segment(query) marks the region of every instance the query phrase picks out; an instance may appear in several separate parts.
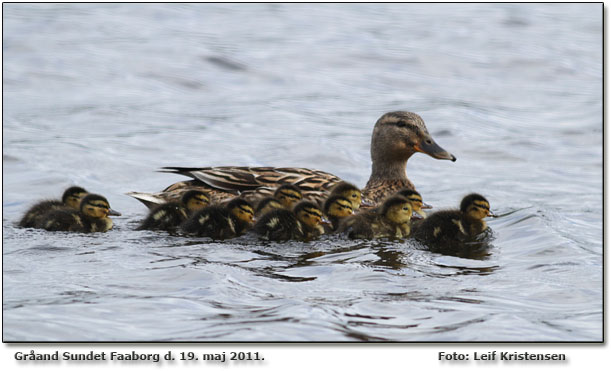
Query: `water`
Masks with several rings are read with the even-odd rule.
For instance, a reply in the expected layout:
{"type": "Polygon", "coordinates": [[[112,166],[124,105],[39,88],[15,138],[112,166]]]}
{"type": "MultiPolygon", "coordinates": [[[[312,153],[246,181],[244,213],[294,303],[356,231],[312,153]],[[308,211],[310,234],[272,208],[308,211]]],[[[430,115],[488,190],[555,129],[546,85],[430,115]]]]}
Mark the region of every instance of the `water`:
{"type": "Polygon", "coordinates": [[[602,333],[602,4],[4,4],[3,201],[3,337],[4,341],[236,341],[601,341],[602,333]],[[417,154],[408,162],[407,173],[427,202],[438,208],[455,207],[463,195],[474,190],[485,195],[499,217],[490,222],[495,238],[486,256],[469,259],[430,253],[414,242],[353,241],[325,238],[312,243],[264,244],[247,236],[225,243],[133,230],[147,210],[125,191],[157,191],[184,177],[154,172],[162,166],[260,165],[309,167],[324,170],[363,186],[370,175],[369,144],[373,123],[385,112],[402,109],[420,113],[439,144],[459,158],[456,164],[417,154]],[[15,223],[34,200],[58,196],[72,183],[104,195],[123,216],[115,219],[116,228],[105,234],[81,235],[15,228],[15,223]]]}

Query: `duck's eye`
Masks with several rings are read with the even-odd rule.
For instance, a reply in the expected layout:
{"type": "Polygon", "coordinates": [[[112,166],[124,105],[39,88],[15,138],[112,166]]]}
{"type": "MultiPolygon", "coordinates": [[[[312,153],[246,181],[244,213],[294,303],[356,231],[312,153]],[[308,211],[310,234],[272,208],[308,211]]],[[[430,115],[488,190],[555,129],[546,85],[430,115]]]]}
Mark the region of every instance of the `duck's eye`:
{"type": "Polygon", "coordinates": [[[356,198],[357,196],[357,194],[355,193],[351,195],[352,198],[356,198]]]}
{"type": "Polygon", "coordinates": [[[403,210],[407,211],[410,209],[408,207],[404,207],[403,210]]]}
{"type": "Polygon", "coordinates": [[[401,120],[402,121],[398,121],[396,124],[397,127],[401,127],[402,128],[407,127],[407,123],[405,121],[401,120]]]}
{"type": "Polygon", "coordinates": [[[428,145],[431,145],[432,144],[432,140],[431,139],[427,139],[426,141],[425,139],[425,143],[428,145]]]}

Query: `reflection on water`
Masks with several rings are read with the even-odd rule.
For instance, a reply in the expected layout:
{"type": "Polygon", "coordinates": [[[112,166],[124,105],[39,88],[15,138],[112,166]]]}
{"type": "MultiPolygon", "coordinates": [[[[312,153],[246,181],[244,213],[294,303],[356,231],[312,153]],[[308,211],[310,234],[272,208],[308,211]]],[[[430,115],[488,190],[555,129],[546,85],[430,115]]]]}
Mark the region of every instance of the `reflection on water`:
{"type": "Polygon", "coordinates": [[[600,4],[6,4],[3,8],[3,329],[4,340],[213,341],[577,341],[602,339],[602,70],[600,4]],[[249,235],[225,242],[134,229],[147,211],[125,191],[158,191],[183,177],[155,172],[160,166],[201,166],[230,165],[311,167],[327,171],[364,187],[370,172],[369,142],[373,124],[384,112],[402,109],[417,112],[424,118],[432,135],[459,159],[455,164],[416,154],[409,161],[406,172],[426,201],[437,209],[455,207],[470,191],[484,194],[499,217],[490,220],[491,234],[449,254],[431,253],[414,240],[349,241],[332,235],[307,243],[268,243],[249,235]],[[73,183],[102,194],[124,215],[115,219],[115,229],[105,234],[83,235],[14,228],[17,220],[36,199],[55,197],[73,183]]]}

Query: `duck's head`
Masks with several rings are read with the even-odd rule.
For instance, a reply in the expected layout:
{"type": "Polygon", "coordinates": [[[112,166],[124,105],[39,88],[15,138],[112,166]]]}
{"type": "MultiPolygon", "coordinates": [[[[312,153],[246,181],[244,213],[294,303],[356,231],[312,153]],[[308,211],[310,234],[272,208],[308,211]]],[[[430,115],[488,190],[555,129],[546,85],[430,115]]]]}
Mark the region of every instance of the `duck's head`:
{"type": "Polygon", "coordinates": [[[293,212],[296,216],[298,220],[306,225],[311,228],[317,228],[324,223],[329,223],[323,219],[323,214],[321,210],[313,203],[308,201],[303,201],[294,206],[293,212]]]}
{"type": "Polygon", "coordinates": [[[353,204],[350,200],[340,195],[332,195],[325,201],[324,208],[324,212],[327,216],[336,218],[340,219],[348,216],[353,214],[354,211],[353,204]]]}
{"type": "Polygon", "coordinates": [[[229,212],[233,215],[239,220],[248,224],[252,224],[254,221],[254,210],[251,204],[245,200],[239,198],[235,198],[229,202],[226,207],[229,212]]]}
{"type": "Polygon", "coordinates": [[[402,224],[410,222],[413,211],[412,205],[409,200],[402,196],[393,196],[384,201],[382,206],[381,213],[383,215],[389,220],[394,223],[398,224],[402,224]]]}
{"type": "Polygon", "coordinates": [[[274,193],[274,197],[279,200],[282,205],[289,210],[292,209],[295,204],[300,201],[303,197],[301,190],[297,186],[289,184],[279,186],[274,193]]]}
{"type": "Polygon", "coordinates": [[[461,212],[469,219],[476,220],[481,220],[488,216],[494,216],[490,210],[490,205],[488,201],[482,196],[476,193],[472,193],[464,197],[461,202],[460,207],[461,212]]]}
{"type": "Polygon", "coordinates": [[[276,198],[272,197],[266,197],[261,200],[257,205],[257,207],[255,211],[255,215],[263,215],[275,209],[283,209],[284,205],[279,202],[276,198]]]}
{"type": "Polygon", "coordinates": [[[351,202],[353,210],[358,210],[362,206],[371,206],[368,204],[363,202],[361,192],[359,188],[352,184],[344,181],[342,181],[333,186],[331,192],[331,196],[335,196],[335,195],[343,197],[347,199],[351,202]]]}
{"type": "Polygon", "coordinates": [[[106,198],[100,195],[94,194],[89,194],[83,198],[80,204],[80,210],[83,214],[95,219],[100,219],[108,217],[110,215],[121,215],[121,214],[111,209],[109,204],[106,198]]]}
{"type": "Polygon", "coordinates": [[[81,201],[88,193],[84,188],[76,186],[72,186],[65,190],[62,197],[62,202],[69,207],[73,208],[78,210],[80,205],[81,201]]]}
{"type": "Polygon", "coordinates": [[[403,196],[412,204],[413,212],[422,218],[426,218],[426,213],[421,209],[426,208],[432,208],[423,202],[422,197],[417,191],[410,189],[406,188],[397,192],[397,195],[403,196]]]}
{"type": "Polygon", "coordinates": [[[371,155],[373,163],[383,163],[404,162],[416,152],[421,152],[429,155],[434,158],[455,161],[455,156],[445,150],[436,143],[428,132],[424,122],[420,116],[414,113],[405,111],[388,112],[378,119],[373,130],[371,146],[371,155]]]}
{"type": "Polygon", "coordinates": [[[186,207],[189,212],[194,212],[203,208],[209,205],[210,201],[209,196],[205,193],[201,191],[195,190],[191,190],[184,193],[181,198],[181,203],[186,207]]]}

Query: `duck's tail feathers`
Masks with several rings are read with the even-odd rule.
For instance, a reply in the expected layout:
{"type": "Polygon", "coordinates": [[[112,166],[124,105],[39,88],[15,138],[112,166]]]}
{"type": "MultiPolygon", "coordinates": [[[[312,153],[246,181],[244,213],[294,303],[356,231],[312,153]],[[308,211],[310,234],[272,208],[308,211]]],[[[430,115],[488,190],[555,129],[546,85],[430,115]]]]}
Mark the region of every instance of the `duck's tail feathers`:
{"type": "Polygon", "coordinates": [[[138,200],[144,204],[147,208],[151,209],[157,206],[166,202],[166,200],[154,194],[137,192],[127,192],[126,195],[130,196],[138,200]]]}

